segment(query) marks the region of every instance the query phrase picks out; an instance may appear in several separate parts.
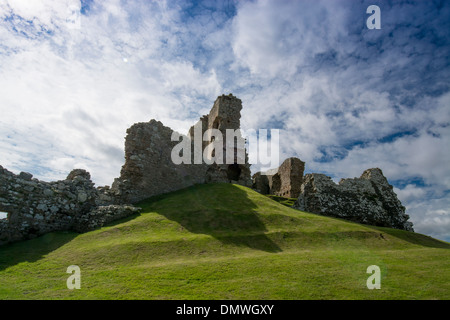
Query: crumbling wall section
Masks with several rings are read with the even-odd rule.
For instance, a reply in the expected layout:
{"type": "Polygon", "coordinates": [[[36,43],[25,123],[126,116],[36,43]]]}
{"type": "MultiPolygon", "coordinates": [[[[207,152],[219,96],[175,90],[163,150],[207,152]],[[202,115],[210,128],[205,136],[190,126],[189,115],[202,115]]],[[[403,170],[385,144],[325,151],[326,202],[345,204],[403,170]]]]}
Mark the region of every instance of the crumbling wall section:
{"type": "Polygon", "coordinates": [[[301,185],[302,185],[305,163],[296,157],[292,157],[285,160],[276,170],[270,171],[265,174],[260,172],[256,173],[252,176],[253,182],[253,188],[259,192],[265,194],[271,194],[288,198],[296,198],[300,195],[301,185]]]}
{"type": "Polygon", "coordinates": [[[264,174],[260,172],[256,172],[252,177],[253,183],[252,188],[256,191],[262,194],[268,194],[270,193],[268,177],[264,174]]]}
{"type": "Polygon", "coordinates": [[[347,179],[343,179],[337,184],[333,182],[331,178],[325,175],[314,173],[305,175],[301,188],[301,193],[293,207],[305,211],[323,215],[341,218],[360,223],[378,226],[388,227],[410,231],[414,231],[412,223],[408,221],[409,217],[405,212],[405,208],[398,199],[393,189],[379,168],[375,168],[364,171],[360,178],[347,179]]]}
{"type": "MultiPolygon", "coordinates": [[[[248,162],[248,155],[245,146],[245,141],[240,132],[240,121],[242,106],[242,101],[231,94],[219,96],[214,103],[208,115],[202,116],[197,124],[202,126],[202,137],[207,129],[216,129],[220,131],[222,135],[223,143],[222,158],[219,164],[218,161],[208,166],[206,182],[231,182],[250,187],[252,186],[250,165],[248,162]],[[237,134],[232,141],[227,141],[227,130],[237,134]]],[[[189,131],[189,137],[194,140],[194,134],[195,130],[193,125],[189,131]]],[[[204,150],[213,140],[208,141],[203,141],[202,150],[204,150]]],[[[211,158],[218,156],[215,154],[210,154],[211,158]]],[[[213,153],[217,152],[214,149],[213,153]]]]}
{"type": "MultiPolygon", "coordinates": [[[[33,238],[46,233],[54,231],[72,230],[79,232],[91,230],[117,218],[122,217],[126,214],[131,214],[128,208],[118,206],[104,217],[98,214],[86,224],[90,212],[108,204],[110,198],[107,188],[95,188],[88,172],[82,169],[76,169],[71,171],[66,179],[53,182],[46,182],[34,179],[31,174],[22,172],[17,175],[0,166],[0,211],[7,212],[7,218],[0,220],[0,245],[15,241],[33,238]]],[[[133,208],[133,213],[138,212],[138,208],[133,208]]]]}
{"type": "Polygon", "coordinates": [[[170,140],[174,131],[160,122],[155,120],[135,124],[127,130],[127,135],[125,139],[125,163],[122,167],[120,177],[113,182],[111,190],[117,203],[136,203],[149,197],[181,189],[196,184],[220,182],[232,182],[251,187],[250,166],[245,148],[241,151],[244,156],[242,165],[237,161],[238,147],[226,148],[226,129],[239,129],[240,123],[240,111],[242,107],[241,100],[231,95],[222,95],[217,98],[209,114],[201,117],[197,124],[191,127],[186,137],[190,142],[190,163],[184,163],[174,164],[172,157],[172,149],[181,142],[170,140]],[[203,160],[203,150],[213,141],[203,141],[203,135],[207,129],[218,129],[223,135],[223,163],[206,164],[203,160]],[[201,163],[195,164],[193,155],[196,149],[195,134],[199,134],[197,143],[201,148],[201,163]],[[236,161],[232,163],[226,163],[226,152],[232,152],[236,161]],[[196,126],[201,126],[201,130],[196,130],[196,126]]]}
{"type": "Polygon", "coordinates": [[[292,157],[285,160],[278,169],[278,176],[279,174],[281,184],[280,185],[279,190],[274,190],[274,194],[285,197],[290,198],[297,198],[300,194],[304,171],[305,163],[299,159],[294,157],[292,157]]]}
{"type": "Polygon", "coordinates": [[[128,129],[125,144],[125,163],[122,168],[120,177],[114,180],[111,189],[116,203],[135,203],[155,195],[166,193],[184,188],[199,183],[205,183],[206,172],[208,168],[205,164],[174,164],[171,158],[171,151],[180,141],[171,141],[173,130],[165,126],[161,122],[154,120],[144,123],[137,123],[128,129]]]}

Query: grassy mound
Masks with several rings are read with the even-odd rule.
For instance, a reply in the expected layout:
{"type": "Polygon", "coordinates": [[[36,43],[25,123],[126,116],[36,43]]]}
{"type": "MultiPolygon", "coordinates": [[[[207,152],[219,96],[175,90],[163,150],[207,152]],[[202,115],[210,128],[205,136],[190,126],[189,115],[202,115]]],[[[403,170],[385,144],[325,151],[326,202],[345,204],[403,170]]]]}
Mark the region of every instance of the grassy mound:
{"type": "Polygon", "coordinates": [[[196,186],[165,195],[152,198],[139,204],[143,209],[142,213],[117,222],[101,229],[83,234],[65,232],[51,233],[35,239],[0,247],[0,299],[450,299],[450,244],[423,235],[399,230],[363,225],[294,210],[242,186],[227,184],[209,184],[196,186]],[[368,290],[366,268],[375,264],[381,268],[381,290],[368,290]],[[81,289],[69,290],[65,283],[70,275],[66,271],[69,265],[78,265],[81,271],[81,289]]]}
{"type": "Polygon", "coordinates": [[[292,207],[296,201],[298,199],[294,198],[288,198],[280,196],[272,195],[264,195],[267,197],[284,205],[288,207],[292,207]]]}

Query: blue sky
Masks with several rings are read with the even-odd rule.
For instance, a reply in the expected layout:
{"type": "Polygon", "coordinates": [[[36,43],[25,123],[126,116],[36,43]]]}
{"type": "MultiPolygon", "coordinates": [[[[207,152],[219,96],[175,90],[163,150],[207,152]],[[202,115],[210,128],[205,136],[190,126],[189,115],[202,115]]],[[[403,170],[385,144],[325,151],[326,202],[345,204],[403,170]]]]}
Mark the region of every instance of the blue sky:
{"type": "Polygon", "coordinates": [[[218,95],[232,93],[243,101],[241,124],[243,129],[280,129],[281,160],[294,155],[306,162],[306,172],[326,173],[335,179],[360,176],[366,168],[380,167],[405,206],[416,231],[450,241],[450,166],[450,3],[446,1],[311,1],[187,1],[5,0],[0,6],[0,164],[14,172],[26,171],[45,181],[62,179],[74,168],[86,168],[97,185],[110,185],[119,172],[124,160],[123,143],[127,128],[134,123],[156,119],[184,134],[201,115],[207,113],[218,95]],[[368,5],[379,5],[381,12],[381,30],[366,28],[368,5]]]}

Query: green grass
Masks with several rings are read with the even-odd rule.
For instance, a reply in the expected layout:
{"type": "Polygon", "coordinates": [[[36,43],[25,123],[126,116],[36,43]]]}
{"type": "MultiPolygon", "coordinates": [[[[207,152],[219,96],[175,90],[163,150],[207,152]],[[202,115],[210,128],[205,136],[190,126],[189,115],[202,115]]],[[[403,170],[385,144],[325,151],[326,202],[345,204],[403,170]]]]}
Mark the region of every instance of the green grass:
{"type": "Polygon", "coordinates": [[[296,201],[298,199],[296,198],[288,198],[280,196],[272,195],[264,195],[267,197],[284,205],[288,207],[292,207],[296,201]]]}
{"type": "Polygon", "coordinates": [[[210,184],[196,186],[165,195],[152,198],[139,204],[143,209],[141,213],[94,231],[83,234],[65,232],[51,233],[35,239],[0,247],[0,299],[450,299],[450,244],[423,235],[394,229],[368,226],[294,210],[242,186],[227,184],[210,184]],[[369,290],[366,286],[367,275],[366,270],[369,265],[378,265],[381,269],[381,290],[369,290]],[[78,265],[81,270],[81,290],[70,290],[66,288],[67,268],[71,265],[78,265]]]}

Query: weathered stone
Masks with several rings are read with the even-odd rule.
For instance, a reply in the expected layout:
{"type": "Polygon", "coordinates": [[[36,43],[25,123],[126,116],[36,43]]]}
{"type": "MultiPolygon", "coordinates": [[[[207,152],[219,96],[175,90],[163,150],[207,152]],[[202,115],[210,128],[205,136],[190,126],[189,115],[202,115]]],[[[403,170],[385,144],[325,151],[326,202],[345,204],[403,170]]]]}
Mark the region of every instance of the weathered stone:
{"type": "Polygon", "coordinates": [[[394,228],[413,231],[412,223],[408,221],[409,217],[405,212],[405,208],[398,199],[391,186],[379,168],[365,170],[360,178],[348,179],[343,179],[336,185],[329,176],[314,173],[305,175],[301,189],[301,193],[293,208],[324,215],[341,218],[360,223],[394,228]]]}
{"type": "Polygon", "coordinates": [[[47,211],[48,209],[47,205],[43,203],[40,203],[36,208],[36,209],[44,211],[47,211]]]}
{"type": "Polygon", "coordinates": [[[19,177],[19,178],[24,180],[31,181],[31,180],[33,176],[32,174],[25,172],[20,172],[19,177]]]}
{"type": "Polygon", "coordinates": [[[27,186],[26,187],[25,185],[24,190],[30,192],[34,190],[34,187],[29,185],[27,186]]]}
{"type": "Polygon", "coordinates": [[[53,191],[50,189],[45,189],[43,193],[45,195],[43,196],[49,197],[53,195],[53,191]]]}
{"type": "Polygon", "coordinates": [[[85,180],[89,180],[90,182],[91,176],[90,178],[90,173],[83,169],[73,169],[69,174],[66,179],[69,180],[74,180],[78,177],[79,177],[85,180]]]}
{"type": "MultiPolygon", "coordinates": [[[[32,238],[51,231],[68,230],[82,230],[86,224],[84,218],[91,210],[95,210],[100,193],[98,189],[94,188],[88,172],[82,169],[76,169],[71,172],[66,180],[47,183],[36,179],[30,181],[28,176],[16,175],[1,167],[0,172],[0,211],[8,212],[8,218],[0,221],[0,245],[10,242],[32,238]]],[[[105,223],[135,212],[135,209],[103,212],[109,216],[106,218],[101,216],[101,212],[94,215],[90,224],[91,228],[95,225],[101,226],[105,223]]],[[[100,203],[105,204],[106,198],[109,187],[102,193],[105,197],[100,203]]]]}
{"type": "Polygon", "coordinates": [[[80,192],[79,194],[78,192],[78,197],[77,197],[79,202],[85,202],[87,200],[88,196],[86,193],[82,192],[80,192]]]}
{"type": "MultiPolygon", "coordinates": [[[[204,136],[206,131],[210,129],[218,129],[221,133],[224,147],[221,161],[208,166],[206,178],[206,182],[232,182],[251,187],[252,182],[251,180],[250,165],[248,162],[248,156],[244,146],[245,142],[238,129],[240,129],[240,112],[242,108],[242,101],[230,94],[227,96],[223,95],[218,97],[208,115],[203,116],[195,125],[190,128],[188,135],[192,141],[195,136],[197,127],[201,127],[201,131],[200,135],[204,136]],[[232,137],[232,141],[227,141],[227,129],[231,132],[237,133],[236,137],[232,137]],[[242,143],[235,144],[235,140],[242,143]]],[[[202,148],[205,153],[205,148],[216,138],[212,136],[210,141],[203,141],[202,148]]],[[[216,157],[215,150],[206,156],[211,159],[216,157]]]]}
{"type": "Polygon", "coordinates": [[[131,215],[139,213],[142,209],[140,208],[129,205],[109,205],[107,206],[100,206],[91,211],[87,214],[78,216],[77,221],[75,225],[74,230],[78,232],[84,232],[96,229],[116,220],[127,217],[131,215]]]}
{"type": "Polygon", "coordinates": [[[288,198],[296,198],[299,196],[302,182],[305,163],[299,159],[294,157],[286,159],[276,170],[274,170],[264,173],[259,172],[254,174],[252,178],[253,180],[253,188],[259,192],[265,194],[271,194],[288,198]]]}
{"type": "Polygon", "coordinates": [[[264,194],[270,194],[269,181],[267,175],[260,172],[256,172],[252,177],[253,184],[252,187],[254,189],[258,192],[264,194]]]}
{"type": "MultiPolygon", "coordinates": [[[[173,130],[164,126],[160,121],[152,120],[146,123],[137,123],[128,129],[125,141],[125,163],[122,168],[120,177],[115,180],[111,187],[116,203],[135,203],[148,197],[177,190],[200,183],[211,182],[231,182],[251,186],[250,165],[247,161],[247,156],[244,148],[244,164],[238,164],[235,156],[235,163],[225,164],[213,164],[209,165],[204,162],[200,164],[188,163],[174,164],[171,157],[172,149],[180,142],[171,140],[173,130]]],[[[226,145],[226,129],[239,129],[240,123],[240,111],[242,107],[241,100],[231,95],[226,96],[222,95],[215,102],[209,114],[202,117],[197,124],[190,128],[187,138],[191,140],[191,151],[194,152],[195,146],[193,140],[196,126],[201,125],[200,134],[201,139],[206,130],[214,128],[220,130],[224,138],[224,145],[226,145]]],[[[210,142],[204,140],[201,147],[202,152],[210,142]]],[[[240,155],[236,146],[228,151],[240,155]]],[[[223,155],[225,160],[227,148],[223,155]]],[[[191,159],[195,158],[191,153],[191,159]]]]}

